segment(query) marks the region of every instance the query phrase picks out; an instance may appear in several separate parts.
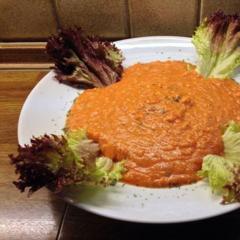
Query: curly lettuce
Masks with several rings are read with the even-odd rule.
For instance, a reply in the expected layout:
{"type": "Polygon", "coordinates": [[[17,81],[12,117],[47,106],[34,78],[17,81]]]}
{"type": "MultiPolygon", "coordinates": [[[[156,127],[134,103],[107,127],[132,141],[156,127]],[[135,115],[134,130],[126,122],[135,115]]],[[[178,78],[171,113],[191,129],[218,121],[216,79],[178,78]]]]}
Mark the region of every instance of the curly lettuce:
{"type": "Polygon", "coordinates": [[[211,188],[214,193],[223,195],[223,202],[226,203],[236,202],[236,201],[240,202],[240,125],[232,120],[228,125],[223,134],[222,138],[224,145],[224,152],[223,156],[213,155],[208,155],[203,158],[203,162],[201,171],[199,171],[199,175],[207,179],[211,188]]]}
{"type": "Polygon", "coordinates": [[[58,35],[49,38],[46,47],[46,51],[54,61],[56,77],[60,82],[79,88],[84,87],[82,88],[104,87],[120,80],[123,69],[122,65],[123,57],[120,51],[114,44],[107,41],[100,40],[99,38],[87,36],[80,28],[74,28],[72,29],[64,29],[59,31],[58,35]]]}
{"type": "Polygon", "coordinates": [[[192,41],[196,49],[198,56],[197,69],[196,67],[197,72],[205,77],[210,77],[219,78],[223,79],[232,77],[236,68],[240,66],[240,18],[238,14],[232,15],[225,15],[222,11],[218,11],[209,17],[204,19],[200,26],[196,30],[193,36],[192,41]]]}
{"type": "Polygon", "coordinates": [[[114,163],[113,160],[109,158],[101,156],[99,145],[92,140],[87,138],[86,132],[84,130],[80,129],[81,130],[68,132],[64,135],[59,136],[55,135],[46,135],[36,138],[31,138],[31,145],[19,146],[18,149],[18,156],[10,155],[11,163],[15,166],[16,172],[19,176],[18,180],[14,182],[17,188],[22,192],[29,188],[29,195],[42,187],[46,187],[55,192],[61,191],[61,189],[65,186],[73,184],[95,184],[104,186],[117,184],[115,183],[120,180],[124,171],[124,161],[114,163]]]}

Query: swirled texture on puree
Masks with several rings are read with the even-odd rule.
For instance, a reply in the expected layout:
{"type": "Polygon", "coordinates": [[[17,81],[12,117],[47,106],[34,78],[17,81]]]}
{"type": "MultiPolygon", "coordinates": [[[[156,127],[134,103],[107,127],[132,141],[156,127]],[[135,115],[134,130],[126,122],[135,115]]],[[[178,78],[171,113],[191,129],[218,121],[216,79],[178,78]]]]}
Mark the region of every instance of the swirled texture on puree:
{"type": "Polygon", "coordinates": [[[89,137],[99,142],[103,154],[116,160],[126,159],[126,166],[128,170],[124,176],[123,181],[136,185],[152,187],[161,187],[179,185],[195,182],[199,179],[196,173],[201,167],[203,157],[208,154],[221,154],[223,150],[223,144],[221,138],[221,127],[230,120],[240,121],[240,85],[232,80],[204,79],[193,70],[189,70],[186,63],[179,61],[171,61],[163,62],[158,61],[150,63],[134,65],[125,70],[121,81],[105,88],[99,88],[87,90],[77,98],[72,107],[67,118],[66,127],[70,129],[86,128],[89,137]]]}

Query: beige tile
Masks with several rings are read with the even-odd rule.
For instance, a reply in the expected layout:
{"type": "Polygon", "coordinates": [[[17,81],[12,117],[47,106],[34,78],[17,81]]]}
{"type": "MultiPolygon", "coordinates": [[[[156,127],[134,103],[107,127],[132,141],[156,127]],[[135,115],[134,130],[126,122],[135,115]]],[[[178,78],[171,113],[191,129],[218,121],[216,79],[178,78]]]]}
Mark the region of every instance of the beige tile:
{"type": "Polygon", "coordinates": [[[135,36],[158,35],[173,35],[190,36],[192,35],[196,25],[198,16],[198,5],[199,5],[197,0],[146,0],[142,1],[138,0],[129,0],[130,18],[132,35],[135,36]]]}
{"type": "Polygon", "coordinates": [[[20,39],[29,40],[34,40],[43,39],[47,37],[51,34],[55,32],[57,28],[56,19],[53,13],[53,7],[50,0],[13,0],[2,0],[0,3],[0,40],[22,40],[20,39]]]}
{"type": "Polygon", "coordinates": [[[240,0],[202,0],[201,7],[201,19],[212,14],[214,12],[221,9],[222,10],[226,13],[229,14],[240,13],[240,0]]]}
{"type": "Polygon", "coordinates": [[[124,38],[129,36],[128,33],[126,7],[126,0],[56,0],[57,11],[59,18],[60,25],[63,27],[76,26],[81,26],[84,30],[90,34],[96,34],[104,37],[111,38],[124,38]]]}

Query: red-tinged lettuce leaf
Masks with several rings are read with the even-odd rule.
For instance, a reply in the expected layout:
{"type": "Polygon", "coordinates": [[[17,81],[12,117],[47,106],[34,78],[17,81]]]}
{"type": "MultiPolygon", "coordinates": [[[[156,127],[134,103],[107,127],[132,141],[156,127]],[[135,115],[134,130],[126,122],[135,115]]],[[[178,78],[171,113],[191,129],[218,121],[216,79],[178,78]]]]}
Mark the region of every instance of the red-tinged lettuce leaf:
{"type": "Polygon", "coordinates": [[[201,24],[196,30],[193,36],[193,43],[195,46],[198,56],[197,70],[202,76],[208,77],[223,78],[221,79],[232,77],[236,68],[240,66],[240,16],[236,14],[234,15],[226,15],[221,11],[219,11],[204,19],[201,24]]]}
{"type": "Polygon", "coordinates": [[[233,181],[226,185],[225,187],[230,194],[228,195],[230,196],[224,196],[223,199],[223,203],[240,202],[240,167],[238,167],[233,173],[233,181]]]}
{"type": "Polygon", "coordinates": [[[11,163],[15,166],[16,172],[19,176],[18,180],[14,182],[17,188],[22,192],[29,188],[29,195],[42,187],[46,187],[55,192],[61,191],[62,188],[67,185],[88,183],[102,185],[102,186],[113,185],[121,178],[124,169],[123,166],[123,162],[114,163],[110,158],[101,157],[100,152],[99,145],[92,140],[87,138],[86,133],[82,128],[76,131],[68,132],[64,135],[60,136],[52,135],[45,135],[41,137],[31,139],[31,143],[32,144],[18,147],[18,156],[10,155],[11,163]]]}
{"type": "Polygon", "coordinates": [[[123,57],[119,49],[116,48],[114,44],[106,41],[103,41],[96,37],[89,37],[79,28],[60,30],[57,36],[53,36],[49,38],[46,48],[47,52],[53,59],[55,63],[55,67],[56,77],[60,82],[71,85],[75,87],[91,88],[94,87],[103,87],[114,83],[120,80],[123,69],[121,64],[122,64],[123,57]]]}
{"type": "Polygon", "coordinates": [[[24,147],[18,146],[18,155],[16,156],[10,155],[11,163],[15,166],[17,174],[20,174],[18,181],[13,182],[17,188],[23,192],[25,188],[29,188],[29,193],[32,193],[45,186],[49,188],[54,191],[61,190],[62,186],[70,184],[74,182],[83,180],[83,174],[79,174],[78,168],[79,167],[73,154],[69,148],[66,139],[62,136],[50,135],[44,135],[43,137],[31,139],[31,145],[25,145],[24,147]]]}

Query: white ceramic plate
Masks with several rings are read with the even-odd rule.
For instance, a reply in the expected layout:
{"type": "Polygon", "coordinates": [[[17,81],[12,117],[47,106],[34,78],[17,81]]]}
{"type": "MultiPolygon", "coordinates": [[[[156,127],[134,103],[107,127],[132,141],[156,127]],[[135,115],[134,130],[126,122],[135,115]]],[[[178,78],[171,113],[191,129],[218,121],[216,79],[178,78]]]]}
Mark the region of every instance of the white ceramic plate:
{"type": "MultiPolygon", "coordinates": [[[[179,187],[167,189],[157,189],[137,187],[129,185],[124,185],[120,183],[116,186],[103,189],[99,189],[92,187],[87,187],[75,186],[67,188],[59,194],[63,198],[67,201],[77,206],[97,214],[117,219],[137,222],[154,223],[168,223],[190,221],[206,218],[222,214],[238,208],[240,204],[224,205],[220,204],[221,198],[212,195],[210,189],[206,183],[201,181],[195,184],[179,187]]],[[[59,83],[55,80],[53,71],[51,71],[37,84],[28,97],[22,109],[19,121],[18,130],[19,144],[29,143],[29,139],[33,136],[37,136],[47,133],[52,133],[61,134],[64,126],[66,115],[71,106],[73,101],[81,91],[59,83]]],[[[115,44],[122,50],[125,57],[124,66],[126,67],[138,62],[149,62],[155,60],[186,60],[184,61],[195,63],[196,59],[195,51],[190,38],[176,37],[144,37],[119,41],[115,44]]]]}

